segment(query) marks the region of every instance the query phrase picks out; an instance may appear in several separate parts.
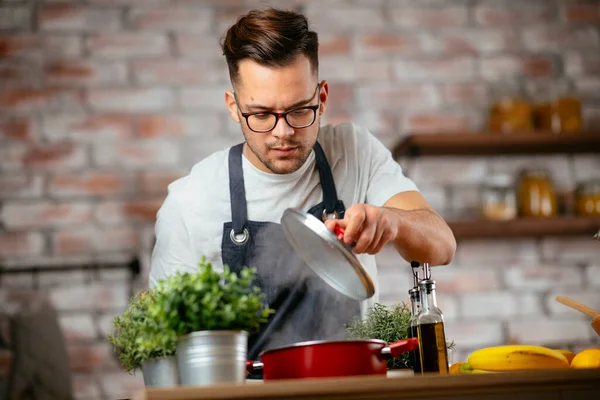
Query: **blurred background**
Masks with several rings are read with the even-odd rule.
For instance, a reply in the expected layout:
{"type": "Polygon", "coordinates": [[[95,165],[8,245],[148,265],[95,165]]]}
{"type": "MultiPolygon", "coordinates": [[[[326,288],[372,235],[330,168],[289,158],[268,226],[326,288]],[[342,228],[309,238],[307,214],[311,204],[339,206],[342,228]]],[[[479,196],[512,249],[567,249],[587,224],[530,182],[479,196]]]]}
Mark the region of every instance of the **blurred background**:
{"type": "MultiPolygon", "coordinates": [[[[438,301],[446,318],[446,336],[457,344],[454,361],[463,361],[474,348],[507,343],[529,343],[576,350],[600,344],[586,317],[553,301],[556,295],[566,295],[600,310],[600,243],[591,239],[600,222],[600,1],[540,0],[421,0],[277,0],[108,0],[54,1],[0,0],[0,304],[1,348],[10,347],[11,323],[39,298],[50,298],[66,348],[75,397],[81,400],[127,397],[143,386],[141,371],[132,376],[121,370],[105,336],[112,331],[112,318],[122,312],[131,294],[146,287],[155,216],[170,183],[212,152],[244,140],[238,126],[227,116],[222,93],[230,87],[226,65],[219,48],[219,38],[238,16],[255,6],[268,4],[304,11],[320,37],[320,78],[330,82],[330,98],[324,124],[351,120],[370,129],[386,144],[429,202],[451,223],[458,240],[458,250],[452,266],[432,270],[438,285],[438,301]]],[[[411,282],[408,265],[387,247],[379,256],[382,303],[406,301],[411,282]]],[[[0,349],[0,376],[7,373],[9,352],[0,349]]]]}

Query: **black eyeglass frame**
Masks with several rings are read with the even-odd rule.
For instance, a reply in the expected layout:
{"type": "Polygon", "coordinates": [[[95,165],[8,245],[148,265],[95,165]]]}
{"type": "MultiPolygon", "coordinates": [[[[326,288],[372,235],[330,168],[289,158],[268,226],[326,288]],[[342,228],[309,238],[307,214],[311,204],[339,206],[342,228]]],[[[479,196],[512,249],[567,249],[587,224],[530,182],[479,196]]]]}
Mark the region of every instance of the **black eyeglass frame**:
{"type": "MultiPolygon", "coordinates": [[[[247,127],[254,132],[259,133],[266,133],[272,131],[276,127],[278,122],[281,117],[283,117],[288,125],[293,128],[297,129],[301,129],[309,127],[315,123],[317,111],[320,106],[320,98],[318,97],[318,105],[298,107],[287,111],[282,113],[278,113],[270,111],[264,111],[249,113],[245,113],[241,111],[237,97],[236,93],[234,91],[234,98],[238,107],[237,107],[241,115],[245,118],[247,127]],[[248,118],[255,115],[259,115],[262,114],[267,114],[276,116],[275,122],[272,128],[265,130],[256,130],[251,127],[248,121],[248,118]],[[290,123],[287,118],[287,115],[293,112],[299,111],[300,110],[313,110],[313,119],[309,124],[301,126],[295,126],[290,123]]],[[[320,88],[320,83],[318,83],[314,93],[318,93],[318,89],[320,88]]]]}

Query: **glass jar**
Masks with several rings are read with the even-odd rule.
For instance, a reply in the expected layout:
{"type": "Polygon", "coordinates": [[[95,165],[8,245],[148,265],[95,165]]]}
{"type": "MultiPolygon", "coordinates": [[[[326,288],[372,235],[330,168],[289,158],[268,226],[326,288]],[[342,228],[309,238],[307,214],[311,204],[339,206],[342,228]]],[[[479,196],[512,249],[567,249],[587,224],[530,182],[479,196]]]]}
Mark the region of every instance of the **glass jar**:
{"type": "Polygon", "coordinates": [[[600,216],[600,179],[596,179],[582,182],[578,185],[576,191],[576,214],[582,216],[600,216]]]}
{"type": "Polygon", "coordinates": [[[537,128],[544,131],[555,133],[562,133],[571,134],[581,132],[582,128],[581,103],[577,97],[571,96],[564,96],[552,100],[548,102],[538,104],[535,108],[535,112],[537,124],[537,128]]]}
{"type": "Polygon", "coordinates": [[[579,133],[582,129],[582,118],[581,103],[578,97],[572,95],[566,82],[548,82],[536,88],[536,100],[533,112],[536,129],[546,132],[555,133],[579,133]]]}
{"type": "Polygon", "coordinates": [[[490,108],[489,112],[488,127],[490,131],[494,133],[511,134],[528,132],[532,130],[532,111],[529,103],[524,100],[517,97],[502,97],[495,102],[490,108]]]}
{"type": "Polygon", "coordinates": [[[557,196],[550,175],[546,169],[532,169],[530,170],[525,170],[520,173],[517,192],[518,196],[518,209],[519,213],[522,217],[545,218],[550,218],[556,216],[558,212],[558,205],[557,196]]]}
{"type": "Polygon", "coordinates": [[[513,180],[511,176],[507,175],[494,175],[487,180],[482,187],[481,198],[481,211],[484,218],[497,221],[508,220],[515,218],[517,214],[516,197],[513,180]]]}
{"type": "Polygon", "coordinates": [[[560,123],[560,133],[578,133],[582,131],[583,127],[581,105],[581,101],[577,96],[565,95],[556,100],[556,108],[560,123]]]}

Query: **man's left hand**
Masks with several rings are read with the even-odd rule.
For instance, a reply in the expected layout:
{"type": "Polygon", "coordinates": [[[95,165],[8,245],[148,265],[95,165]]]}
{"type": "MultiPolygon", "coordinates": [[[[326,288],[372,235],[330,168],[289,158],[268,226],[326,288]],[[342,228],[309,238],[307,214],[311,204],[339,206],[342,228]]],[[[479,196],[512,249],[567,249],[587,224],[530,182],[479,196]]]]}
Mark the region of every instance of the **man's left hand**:
{"type": "Polygon", "coordinates": [[[398,210],[382,207],[378,207],[366,204],[357,204],[350,207],[345,211],[344,219],[331,219],[324,221],[327,228],[333,232],[336,225],[345,230],[343,241],[349,245],[353,245],[353,252],[358,253],[377,254],[387,244],[395,240],[398,233],[398,219],[400,216],[398,210]]]}

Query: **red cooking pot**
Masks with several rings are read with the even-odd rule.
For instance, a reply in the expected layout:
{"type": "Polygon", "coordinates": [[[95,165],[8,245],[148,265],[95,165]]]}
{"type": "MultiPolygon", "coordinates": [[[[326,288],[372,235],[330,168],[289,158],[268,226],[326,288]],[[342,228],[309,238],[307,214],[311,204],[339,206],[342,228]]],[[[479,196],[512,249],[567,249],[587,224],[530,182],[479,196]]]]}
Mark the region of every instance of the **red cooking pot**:
{"type": "Polygon", "coordinates": [[[268,350],[260,354],[262,362],[247,361],[247,372],[252,373],[262,370],[263,380],[270,380],[349,376],[362,375],[387,375],[387,358],[395,357],[418,348],[418,341],[416,337],[391,343],[388,347],[383,340],[358,340],[318,341],[302,342],[289,346],[268,350]]]}

